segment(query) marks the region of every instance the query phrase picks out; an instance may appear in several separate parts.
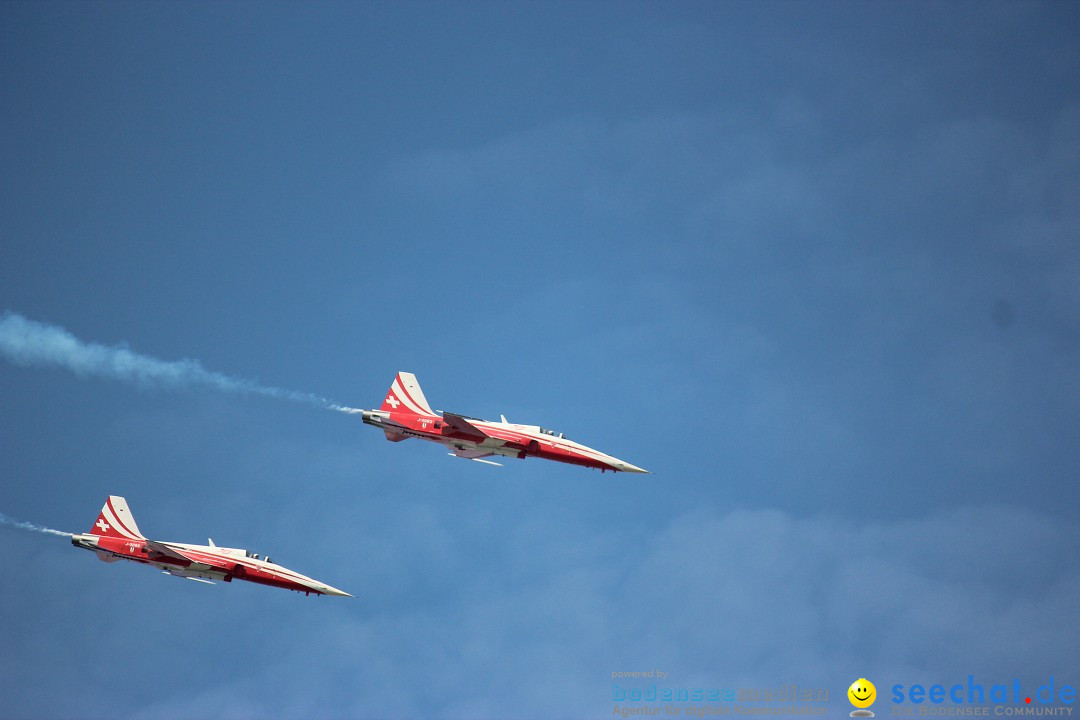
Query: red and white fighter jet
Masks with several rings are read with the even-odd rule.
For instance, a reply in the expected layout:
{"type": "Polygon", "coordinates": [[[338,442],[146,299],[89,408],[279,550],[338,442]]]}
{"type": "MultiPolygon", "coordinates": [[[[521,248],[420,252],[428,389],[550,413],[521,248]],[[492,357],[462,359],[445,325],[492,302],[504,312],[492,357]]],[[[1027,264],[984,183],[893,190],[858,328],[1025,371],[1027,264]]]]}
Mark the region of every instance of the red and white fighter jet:
{"type": "Polygon", "coordinates": [[[149,540],[141,534],[123,497],[109,496],[89,534],[72,534],[71,542],[74,546],[94,551],[104,562],[115,562],[121,559],[152,565],[167,574],[212,584],[214,580],[230,581],[237,579],[310,594],[353,597],[347,593],[273,563],[269,557],[260,558],[258,554],[241,549],[217,547],[211,538],[207,546],[155,541],[149,540]]]}
{"type": "Polygon", "coordinates": [[[414,375],[407,372],[399,372],[379,410],[362,410],[363,422],[381,428],[388,440],[396,442],[410,438],[418,438],[443,444],[457,457],[498,465],[484,458],[496,455],[519,458],[534,457],[605,470],[644,473],[648,471],[568,439],[562,433],[536,426],[509,423],[503,415],[499,422],[482,420],[448,412],[437,413],[431,409],[414,375]]]}

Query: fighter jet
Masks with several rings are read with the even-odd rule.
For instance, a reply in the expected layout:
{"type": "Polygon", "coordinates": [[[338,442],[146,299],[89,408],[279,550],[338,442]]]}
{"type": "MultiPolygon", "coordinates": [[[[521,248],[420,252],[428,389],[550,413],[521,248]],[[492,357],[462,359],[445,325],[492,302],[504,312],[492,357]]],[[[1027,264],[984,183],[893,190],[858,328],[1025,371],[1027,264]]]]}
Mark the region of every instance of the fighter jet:
{"type": "Polygon", "coordinates": [[[389,441],[397,442],[410,438],[418,438],[444,444],[450,451],[450,455],[495,465],[501,464],[483,459],[495,455],[520,458],[534,457],[605,470],[644,473],[648,471],[568,439],[563,433],[537,426],[509,423],[503,415],[499,422],[483,420],[449,412],[436,412],[431,409],[414,375],[407,372],[399,372],[379,410],[362,410],[362,422],[381,428],[389,441]]]}
{"type": "Polygon", "coordinates": [[[70,542],[77,547],[94,551],[102,561],[113,562],[122,559],[150,565],[170,575],[212,584],[217,580],[228,582],[237,579],[310,594],[353,597],[347,593],[273,563],[269,556],[262,558],[257,554],[242,549],[217,547],[211,538],[207,546],[155,541],[149,540],[141,533],[123,497],[109,496],[89,534],[73,534],[70,542]]]}

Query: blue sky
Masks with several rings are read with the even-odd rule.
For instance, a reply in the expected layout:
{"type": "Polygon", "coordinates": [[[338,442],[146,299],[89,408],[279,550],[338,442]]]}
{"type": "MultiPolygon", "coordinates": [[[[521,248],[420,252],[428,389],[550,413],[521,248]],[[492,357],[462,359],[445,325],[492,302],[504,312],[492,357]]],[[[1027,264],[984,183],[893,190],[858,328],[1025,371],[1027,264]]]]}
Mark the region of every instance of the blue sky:
{"type": "Polygon", "coordinates": [[[979,679],[1080,684],[1076,614],[1080,592],[1080,282],[1080,13],[1074,3],[6,3],[0,4],[0,309],[102,344],[352,406],[376,407],[397,370],[414,371],[435,408],[549,426],[655,473],[629,477],[528,460],[496,468],[456,460],[430,443],[391,444],[356,418],[304,404],[207,388],[124,382],[5,357],[0,367],[0,512],[17,519],[83,533],[108,494],[125,495],[144,533],[159,539],[244,546],[357,595],[357,600],[310,598],[253,586],[204,586],[98,561],[57,538],[0,525],[0,716],[17,718],[366,717],[496,718],[611,717],[613,672],[663,668],[676,686],[828,686],[834,715],[850,711],[842,693],[859,676],[883,686],[979,679]]]}

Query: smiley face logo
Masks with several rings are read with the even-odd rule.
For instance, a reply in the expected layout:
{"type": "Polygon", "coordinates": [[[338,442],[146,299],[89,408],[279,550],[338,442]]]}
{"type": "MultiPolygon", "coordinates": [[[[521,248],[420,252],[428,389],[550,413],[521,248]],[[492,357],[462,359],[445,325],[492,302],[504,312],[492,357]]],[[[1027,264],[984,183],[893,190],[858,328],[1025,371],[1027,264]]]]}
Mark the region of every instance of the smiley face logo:
{"type": "Polygon", "coordinates": [[[848,697],[853,706],[857,708],[866,708],[873,704],[876,698],[876,688],[872,683],[864,678],[860,678],[851,685],[848,690],[848,697]]]}

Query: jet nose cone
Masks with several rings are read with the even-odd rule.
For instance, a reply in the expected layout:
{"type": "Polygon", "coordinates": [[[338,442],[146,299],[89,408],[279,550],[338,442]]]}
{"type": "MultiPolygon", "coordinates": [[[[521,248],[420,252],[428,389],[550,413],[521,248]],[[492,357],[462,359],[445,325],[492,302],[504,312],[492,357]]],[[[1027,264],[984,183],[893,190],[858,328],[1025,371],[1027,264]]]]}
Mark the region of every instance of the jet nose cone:
{"type": "Polygon", "coordinates": [[[616,470],[631,473],[652,474],[649,471],[623,461],[617,461],[612,465],[616,470]]]}
{"type": "Polygon", "coordinates": [[[348,593],[338,589],[328,586],[322,586],[319,591],[326,595],[349,597],[355,597],[348,593]]]}

